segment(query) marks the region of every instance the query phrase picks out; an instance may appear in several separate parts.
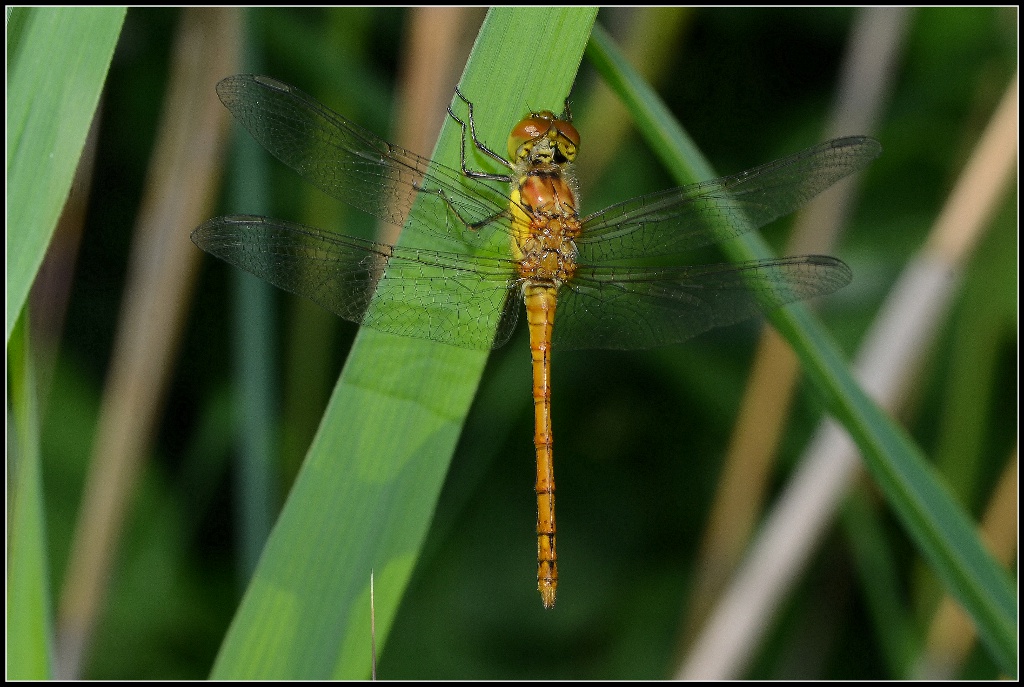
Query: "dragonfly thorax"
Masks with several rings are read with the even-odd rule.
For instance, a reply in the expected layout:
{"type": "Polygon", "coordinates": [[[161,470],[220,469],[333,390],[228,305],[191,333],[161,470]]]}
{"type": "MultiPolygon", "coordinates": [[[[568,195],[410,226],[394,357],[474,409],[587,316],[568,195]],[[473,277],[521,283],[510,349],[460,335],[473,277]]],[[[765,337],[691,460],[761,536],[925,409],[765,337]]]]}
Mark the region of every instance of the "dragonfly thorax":
{"type": "Polygon", "coordinates": [[[535,281],[559,284],[571,278],[576,270],[577,251],[574,240],[580,236],[581,226],[577,209],[574,178],[563,167],[551,172],[532,170],[523,175],[513,191],[512,211],[514,216],[513,255],[519,262],[518,270],[521,277],[535,281]]]}
{"type": "Polygon", "coordinates": [[[573,277],[576,270],[577,251],[574,242],[569,238],[551,233],[543,233],[527,238],[521,245],[522,257],[518,264],[519,276],[534,283],[547,283],[557,286],[573,277]]]}

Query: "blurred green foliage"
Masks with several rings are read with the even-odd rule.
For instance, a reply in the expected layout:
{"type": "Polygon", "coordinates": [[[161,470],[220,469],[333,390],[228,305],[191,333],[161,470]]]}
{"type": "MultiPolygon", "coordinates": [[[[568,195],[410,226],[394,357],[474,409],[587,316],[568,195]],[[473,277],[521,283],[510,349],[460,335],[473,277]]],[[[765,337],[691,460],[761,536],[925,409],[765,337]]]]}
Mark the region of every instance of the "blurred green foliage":
{"type": "MultiPolygon", "coordinates": [[[[427,543],[378,667],[385,679],[418,678],[660,678],[669,675],[695,555],[758,331],[749,324],[716,331],[673,349],[628,354],[605,351],[555,353],[553,386],[562,582],[557,609],[543,612],[535,588],[532,410],[525,331],[492,355],[447,480],[427,543]]],[[[159,434],[122,543],[108,604],[86,676],[94,679],[205,678],[246,583],[236,578],[232,484],[226,464],[230,340],[221,316],[228,306],[227,266],[210,262],[204,270],[159,434]]],[[[854,268],[855,283],[827,301],[822,316],[845,350],[851,353],[909,256],[918,249],[1017,64],[1016,8],[915,10],[895,86],[877,133],[885,153],[866,173],[857,210],[838,254],[854,268]]],[[[118,311],[129,239],[163,96],[176,9],[129,10],[108,82],[93,191],[61,352],[44,416],[42,443],[54,583],[60,583],[118,311]]],[[[656,87],[722,174],[734,173],[819,142],[854,10],[813,9],[695,9],[675,51],[664,54],[668,77],[656,87]]],[[[960,295],[902,420],[928,455],[935,457],[971,513],[979,513],[1015,442],[1018,368],[1016,307],[1017,197],[1012,193],[972,261],[960,295]]],[[[252,11],[255,38],[264,48],[262,71],[294,84],[386,138],[407,13],[396,9],[268,10],[252,11]]],[[[782,614],[748,675],[760,678],[892,678],[871,626],[845,542],[835,530],[782,614]]],[[[331,317],[295,319],[299,300],[279,293],[284,346],[326,361],[293,395],[327,399],[355,328],[331,317]]],[[[274,165],[270,215],[367,235],[373,224],[309,189],[282,165],[274,165]]],[[[598,187],[583,190],[584,212],[671,184],[635,134],[629,134],[598,187]]],[[[820,419],[820,405],[804,393],[784,439],[781,464],[788,469],[820,419]]],[[[897,554],[908,607],[927,620],[935,595],[915,586],[913,554],[897,554]]],[[[994,666],[980,649],[965,677],[995,678],[994,666]]],[[[886,538],[895,552],[911,551],[905,535],[889,520],[886,538]]],[[[301,454],[320,411],[306,409],[297,441],[301,454]]],[[[593,79],[585,65],[573,96],[583,101],[593,79]]],[[[780,246],[785,229],[770,226],[764,234],[780,246]]],[[[622,15],[598,16],[612,31],[622,15]]],[[[588,140],[583,141],[579,163],[586,165],[588,140]]],[[[295,385],[287,362],[281,376],[295,385]]]]}

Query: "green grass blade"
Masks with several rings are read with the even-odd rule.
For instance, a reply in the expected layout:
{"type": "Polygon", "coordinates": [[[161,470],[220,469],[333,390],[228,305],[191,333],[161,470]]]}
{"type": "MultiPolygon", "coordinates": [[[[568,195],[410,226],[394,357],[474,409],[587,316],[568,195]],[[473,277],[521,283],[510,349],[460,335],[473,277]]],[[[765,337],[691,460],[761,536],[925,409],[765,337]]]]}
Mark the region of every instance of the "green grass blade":
{"type": "Polygon", "coordinates": [[[124,8],[15,8],[8,19],[7,124],[7,302],[6,341],[10,340],[11,332],[39,268],[67,196],[101,92],[125,12],[124,8]]]}
{"type": "MultiPolygon", "coordinates": [[[[279,504],[279,486],[275,468],[275,361],[275,338],[274,287],[268,283],[240,270],[232,270],[233,297],[235,305],[232,325],[235,360],[234,382],[238,399],[242,399],[235,418],[238,462],[235,474],[240,498],[235,512],[241,551],[239,563],[240,579],[246,581],[251,577],[270,532],[279,504]]],[[[257,142],[241,126],[233,130],[231,205],[254,214],[266,214],[272,193],[270,188],[269,159],[257,142]]],[[[259,45],[250,39],[243,47],[243,72],[262,73],[259,45]]],[[[250,28],[253,23],[251,10],[244,21],[250,28]]],[[[252,29],[243,32],[252,37],[252,29]]]]}
{"type": "Polygon", "coordinates": [[[882,523],[884,519],[878,509],[874,507],[866,490],[854,490],[844,501],[840,515],[847,541],[854,554],[852,558],[860,581],[860,587],[889,675],[906,675],[911,670],[923,644],[923,634],[908,607],[902,587],[897,564],[898,552],[882,523]]]}
{"type": "MultiPolygon", "coordinates": [[[[367,678],[370,666],[369,579],[373,568],[378,652],[386,638],[426,534],[448,466],[487,357],[485,352],[463,350],[427,341],[392,336],[365,329],[360,332],[304,464],[217,658],[213,678],[367,678]]],[[[531,106],[559,110],[573,82],[596,12],[589,9],[498,9],[488,14],[461,82],[462,91],[478,105],[478,131],[483,140],[502,150],[510,126],[531,106]]],[[[439,162],[458,167],[460,130],[448,120],[435,153],[439,162]]]]}
{"type": "MultiPolygon", "coordinates": [[[[1016,600],[1010,579],[984,548],[969,517],[949,493],[912,439],[859,388],[838,348],[807,309],[799,304],[771,312],[769,319],[794,348],[808,377],[833,415],[845,426],[862,452],[866,465],[922,553],[951,592],[971,615],[985,644],[1007,674],[1016,676],[1016,600]]],[[[651,145],[681,184],[715,177],[713,170],[649,86],[638,78],[600,27],[595,27],[587,55],[614,89],[618,92],[651,145]]],[[[749,233],[721,246],[736,261],[771,257],[768,247],[757,233],[749,233]]]]}
{"type": "Polygon", "coordinates": [[[17,319],[14,335],[9,346],[9,387],[12,421],[12,450],[9,455],[10,495],[8,531],[7,634],[8,679],[37,680],[52,678],[52,611],[49,593],[50,574],[47,560],[39,440],[40,433],[35,378],[29,349],[27,317],[17,319]]]}

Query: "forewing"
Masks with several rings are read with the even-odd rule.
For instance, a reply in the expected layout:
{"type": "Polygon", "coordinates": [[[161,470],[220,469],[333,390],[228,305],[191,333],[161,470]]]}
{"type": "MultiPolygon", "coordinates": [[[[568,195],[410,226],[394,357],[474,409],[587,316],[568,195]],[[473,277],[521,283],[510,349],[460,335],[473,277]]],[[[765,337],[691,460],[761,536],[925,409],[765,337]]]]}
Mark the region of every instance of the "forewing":
{"type": "MultiPolygon", "coordinates": [[[[256,216],[239,215],[211,219],[192,232],[192,241],[202,249],[281,288],[311,299],[342,318],[395,334],[429,339],[466,348],[487,349],[504,342],[496,341],[495,333],[508,292],[515,287],[514,263],[499,259],[392,246],[323,231],[312,227],[256,216]]],[[[507,340],[508,331],[499,332],[507,340]]]]}
{"type": "Polygon", "coordinates": [[[660,268],[585,267],[559,290],[552,343],[559,348],[643,349],[679,343],[710,329],[739,322],[779,306],[836,291],[851,281],[852,273],[841,260],[823,256],[800,256],[746,263],[660,268]]]}
{"type": "Polygon", "coordinates": [[[406,222],[417,229],[448,240],[453,239],[473,245],[483,245],[491,232],[485,230],[496,226],[507,232],[509,200],[506,194],[484,181],[468,178],[459,171],[440,165],[386,141],[332,111],[298,89],[268,77],[252,75],[235,75],[218,82],[217,91],[221,101],[263,147],[325,193],[381,219],[401,227],[406,222]],[[466,229],[466,224],[474,224],[475,230],[466,229]],[[418,197],[423,201],[413,206],[418,197]]]}
{"type": "Polygon", "coordinates": [[[868,137],[850,137],[833,140],[793,155],[732,176],[672,189],[632,199],[612,206],[585,219],[582,235],[576,242],[581,262],[598,264],[606,261],[669,254],[728,239],[753,230],[792,212],[837,181],[863,168],[881,153],[880,143],[868,137]]]}

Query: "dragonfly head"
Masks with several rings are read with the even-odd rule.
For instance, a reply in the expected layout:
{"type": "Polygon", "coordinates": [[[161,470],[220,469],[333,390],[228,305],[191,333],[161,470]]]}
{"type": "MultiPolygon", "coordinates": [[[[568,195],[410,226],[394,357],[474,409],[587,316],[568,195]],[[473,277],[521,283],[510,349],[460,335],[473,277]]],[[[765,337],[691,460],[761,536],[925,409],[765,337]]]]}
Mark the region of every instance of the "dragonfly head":
{"type": "Polygon", "coordinates": [[[528,160],[532,165],[561,164],[574,161],[580,141],[580,136],[575,128],[569,121],[560,119],[550,111],[534,112],[519,122],[512,130],[508,139],[509,160],[515,163],[528,160]]]}

